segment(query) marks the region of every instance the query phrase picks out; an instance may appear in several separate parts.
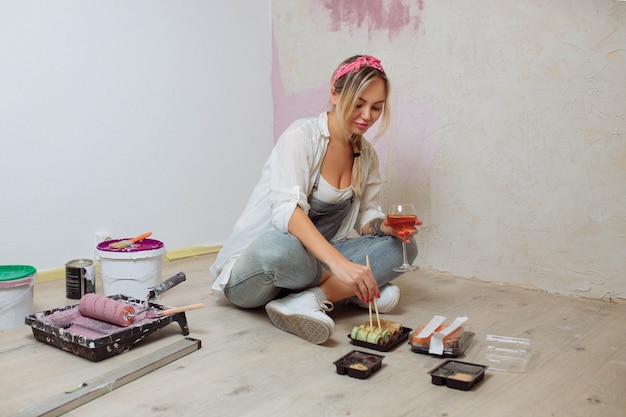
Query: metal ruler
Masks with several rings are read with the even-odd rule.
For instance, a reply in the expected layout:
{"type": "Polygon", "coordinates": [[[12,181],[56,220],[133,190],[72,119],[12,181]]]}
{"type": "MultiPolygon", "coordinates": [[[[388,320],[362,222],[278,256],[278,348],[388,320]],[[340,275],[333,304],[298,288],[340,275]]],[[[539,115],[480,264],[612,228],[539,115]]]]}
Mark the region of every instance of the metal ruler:
{"type": "Polygon", "coordinates": [[[38,403],[33,404],[13,414],[14,417],[37,416],[59,416],[134,380],[152,371],[172,362],[201,348],[201,340],[187,337],[144,357],[136,360],[90,381],[84,382],[75,389],[69,392],[65,392],[51,397],[38,403]]]}

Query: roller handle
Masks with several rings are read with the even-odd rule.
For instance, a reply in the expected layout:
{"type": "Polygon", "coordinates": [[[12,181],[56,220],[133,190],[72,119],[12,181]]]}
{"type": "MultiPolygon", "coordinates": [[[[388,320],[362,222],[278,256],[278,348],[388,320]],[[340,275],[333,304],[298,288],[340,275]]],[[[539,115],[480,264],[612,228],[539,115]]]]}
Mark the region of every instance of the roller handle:
{"type": "Polygon", "coordinates": [[[147,300],[148,301],[152,300],[164,292],[185,281],[186,280],[186,276],[183,272],[179,272],[179,273],[164,281],[158,285],[150,288],[149,289],[147,300]]]}
{"type": "Polygon", "coordinates": [[[180,307],[162,310],[157,312],[157,317],[160,317],[178,313],[196,309],[199,309],[204,307],[204,303],[197,303],[199,304],[194,304],[180,307]]]}

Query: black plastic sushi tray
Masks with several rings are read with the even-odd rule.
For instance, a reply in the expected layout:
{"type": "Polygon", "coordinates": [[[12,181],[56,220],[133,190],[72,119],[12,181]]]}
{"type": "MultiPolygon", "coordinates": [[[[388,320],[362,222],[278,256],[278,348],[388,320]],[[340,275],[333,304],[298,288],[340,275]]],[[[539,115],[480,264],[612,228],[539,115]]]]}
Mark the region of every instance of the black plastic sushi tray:
{"type": "MultiPolygon", "coordinates": [[[[433,356],[444,357],[456,358],[464,354],[466,350],[471,343],[475,333],[466,331],[461,334],[461,336],[450,345],[445,345],[441,355],[432,354],[433,356]]],[[[430,354],[428,345],[418,345],[409,340],[412,352],[429,355],[430,354]]]]}
{"type": "Polygon", "coordinates": [[[401,333],[393,340],[387,344],[383,344],[379,345],[374,343],[370,343],[355,339],[352,338],[351,335],[347,335],[353,345],[367,348],[383,352],[387,352],[393,349],[407,340],[410,333],[411,333],[412,329],[407,327],[401,327],[401,333]]]}
{"type": "Polygon", "coordinates": [[[449,359],[428,372],[431,376],[431,380],[432,384],[441,386],[445,385],[450,388],[466,391],[471,389],[478,383],[484,379],[485,370],[489,367],[483,365],[449,359]]]}
{"type": "Polygon", "coordinates": [[[383,355],[378,355],[357,350],[353,350],[333,363],[336,367],[336,372],[340,375],[347,375],[354,378],[361,379],[368,379],[372,374],[380,369],[382,365],[383,355]]]}
{"type": "MultiPolygon", "coordinates": [[[[97,362],[127,351],[148,336],[173,322],[177,322],[180,326],[183,335],[187,336],[189,332],[186,316],[184,312],[142,320],[127,327],[120,326],[82,317],[78,311],[78,304],[35,313],[25,317],[25,324],[31,326],[35,339],[39,341],[92,361],[97,362]],[[71,329],[80,318],[94,321],[98,331],[89,331],[89,321],[85,327],[86,332],[76,332],[71,329]]],[[[145,305],[144,301],[122,295],[115,295],[108,298],[125,302],[140,307],[145,305]]],[[[149,302],[150,311],[164,310],[171,307],[149,302]]]]}

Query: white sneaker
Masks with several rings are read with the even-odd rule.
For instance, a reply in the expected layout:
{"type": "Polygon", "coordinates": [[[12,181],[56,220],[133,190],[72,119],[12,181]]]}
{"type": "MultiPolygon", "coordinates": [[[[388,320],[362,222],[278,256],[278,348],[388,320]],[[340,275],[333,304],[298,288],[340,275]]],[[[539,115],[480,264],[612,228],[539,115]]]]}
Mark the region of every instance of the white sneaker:
{"type": "MultiPolygon", "coordinates": [[[[380,313],[387,313],[392,311],[398,304],[400,300],[400,288],[393,284],[386,284],[380,288],[380,298],[376,299],[377,306],[380,313]]],[[[360,300],[357,296],[353,296],[345,300],[347,304],[354,304],[366,309],[369,308],[368,304],[360,300]]]]}
{"type": "Polygon", "coordinates": [[[325,299],[321,300],[316,292],[322,290],[316,289],[312,290],[310,289],[297,293],[291,294],[283,298],[272,301],[266,304],[265,309],[272,323],[277,327],[283,330],[294,334],[310,342],[317,344],[324,343],[330,336],[334,328],[334,322],[325,312],[330,311],[334,308],[333,304],[325,299]]]}

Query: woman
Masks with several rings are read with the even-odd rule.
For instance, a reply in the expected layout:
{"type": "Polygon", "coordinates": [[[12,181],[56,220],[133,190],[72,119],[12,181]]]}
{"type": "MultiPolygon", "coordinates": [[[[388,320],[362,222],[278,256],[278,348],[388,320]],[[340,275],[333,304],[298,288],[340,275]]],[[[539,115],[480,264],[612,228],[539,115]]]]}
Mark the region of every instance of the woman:
{"type": "Polygon", "coordinates": [[[401,274],[392,269],[402,261],[401,239],[405,238],[410,263],[417,257],[417,246],[412,238],[416,228],[402,238],[389,227],[377,201],[383,182],[379,173],[378,158],[371,144],[362,136],[381,116],[381,134],[389,124],[389,82],[380,61],[372,56],[354,56],[343,62],[333,74],[330,95],[332,109],[316,118],[303,119],[295,122],[281,135],[263,169],[261,177],[242,215],[211,269],[215,281],[213,288],[239,307],[250,308],[264,306],[274,326],[317,344],[323,343],[331,336],[335,322],[325,313],[333,308],[333,302],[344,300],[366,308],[376,296],[379,312],[390,312],[399,302],[399,288],[389,282],[401,274]],[[364,266],[367,255],[370,259],[372,270],[364,266]],[[361,236],[348,238],[352,230],[356,230],[361,236]]]}

